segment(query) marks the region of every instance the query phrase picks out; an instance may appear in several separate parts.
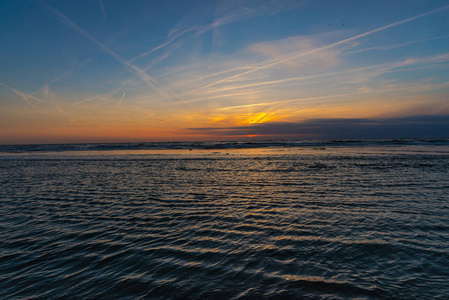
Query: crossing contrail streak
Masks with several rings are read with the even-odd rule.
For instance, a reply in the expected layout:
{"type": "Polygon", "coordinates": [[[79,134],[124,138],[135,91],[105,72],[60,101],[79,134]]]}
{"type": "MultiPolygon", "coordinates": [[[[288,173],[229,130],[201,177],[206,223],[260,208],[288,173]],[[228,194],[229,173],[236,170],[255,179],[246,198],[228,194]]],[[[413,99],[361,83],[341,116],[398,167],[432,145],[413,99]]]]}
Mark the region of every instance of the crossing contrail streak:
{"type": "Polygon", "coordinates": [[[116,53],[97,40],[69,19],[63,14],[52,7],[44,1],[41,1],[57,18],[60,21],[77,32],[85,37],[91,41],[104,52],[110,55],[120,63],[127,69],[137,74],[142,81],[162,95],[168,96],[172,96],[184,102],[184,99],[178,96],[171,93],[168,93],[156,86],[157,82],[149,75],[143,70],[139,68],[116,53]]]}
{"type": "Polygon", "coordinates": [[[32,95],[21,91],[7,85],[1,82],[0,81],[0,85],[12,91],[18,96],[22,98],[28,104],[34,108],[37,109],[35,105],[30,101],[30,99],[40,103],[42,102],[42,100],[32,95]]]}
{"type": "Polygon", "coordinates": [[[300,53],[292,56],[288,56],[267,64],[253,68],[244,72],[222,79],[201,87],[193,90],[185,94],[191,94],[198,91],[208,88],[235,78],[261,70],[292,60],[318,52],[324,50],[330,49],[362,38],[373,34],[382,31],[425,17],[430,15],[444,10],[449,9],[449,5],[443,7],[412,17],[378,28],[343,40],[318,48],[305,52],[300,53]]]}

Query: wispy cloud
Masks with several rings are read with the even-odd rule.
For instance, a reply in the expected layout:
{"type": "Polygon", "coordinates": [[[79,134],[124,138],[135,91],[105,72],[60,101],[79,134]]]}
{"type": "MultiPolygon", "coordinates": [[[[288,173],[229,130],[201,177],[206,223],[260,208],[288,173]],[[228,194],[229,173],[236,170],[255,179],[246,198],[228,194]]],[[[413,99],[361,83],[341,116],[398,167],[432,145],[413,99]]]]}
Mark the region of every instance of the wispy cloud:
{"type": "MultiPolygon", "coordinates": [[[[328,72],[321,70],[318,74],[288,77],[280,79],[271,79],[279,77],[273,76],[252,80],[247,83],[242,81],[227,82],[226,84],[202,90],[191,96],[186,102],[191,103],[205,101],[212,101],[216,99],[239,99],[241,104],[224,106],[223,110],[229,107],[245,107],[268,106],[282,103],[299,102],[306,100],[312,101],[327,96],[322,94],[334,95],[336,99],[340,95],[352,95],[372,93],[379,94],[386,92],[395,92],[393,88],[384,83],[385,86],[373,85],[379,82],[380,77],[392,72],[407,72],[414,69],[424,69],[447,68],[445,64],[448,60],[449,56],[444,54],[434,55],[434,56],[411,58],[360,67],[352,67],[343,66],[343,70],[328,72]],[[286,99],[280,95],[284,90],[302,94],[310,94],[302,97],[286,99]],[[258,99],[257,103],[244,103],[243,96],[253,95],[258,99]],[[312,96],[318,93],[322,96],[312,96]],[[273,98],[279,99],[273,102],[273,98]]],[[[189,71],[178,76],[185,78],[202,78],[193,72],[189,71]]],[[[413,81],[415,83],[406,85],[411,91],[423,86],[423,82],[413,81]]],[[[398,85],[395,90],[400,91],[398,85]]],[[[318,71],[312,67],[313,72],[318,71]]],[[[192,86],[192,80],[188,83],[192,86]]],[[[430,85],[425,84],[428,88],[430,85]]]]}
{"type": "Polygon", "coordinates": [[[124,92],[117,106],[120,106],[126,94],[126,92],[124,92]]]}
{"type": "MultiPolygon", "coordinates": [[[[171,95],[157,86],[157,82],[149,75],[144,71],[130,62],[126,60],[122,57],[113,51],[97,40],[69,19],[63,14],[52,7],[44,1],[41,1],[45,7],[47,7],[58,20],[76,32],[80,34],[92,42],[100,49],[107,54],[111,56],[117,61],[123,65],[127,70],[131,71],[137,75],[142,81],[162,95],[167,96],[174,96],[173,94],[171,95]]],[[[179,97],[175,96],[177,98],[182,101],[184,100],[179,97]]]]}
{"type": "Polygon", "coordinates": [[[0,81],[0,85],[10,90],[15,93],[15,94],[21,98],[29,105],[35,109],[37,109],[37,108],[33,101],[40,103],[44,102],[40,99],[36,97],[31,94],[28,94],[24,92],[9,86],[1,82],[0,81]]]}
{"type": "Polygon", "coordinates": [[[98,0],[99,5],[102,12],[103,19],[106,24],[107,22],[107,18],[106,9],[105,11],[103,0],[98,0]]]}
{"type": "Polygon", "coordinates": [[[65,115],[72,116],[72,114],[63,109],[61,105],[61,101],[58,100],[56,94],[50,90],[50,86],[65,77],[73,73],[75,70],[80,68],[89,62],[93,58],[90,58],[79,64],[73,69],[62,74],[49,81],[45,84],[38,90],[30,94],[17,89],[11,87],[5,84],[0,82],[0,86],[1,85],[7,88],[12,91],[21,98],[29,105],[34,108],[36,112],[44,113],[48,113],[52,107],[56,111],[60,113],[65,115]],[[39,103],[39,106],[35,105],[39,103]],[[48,106],[49,103],[52,106],[48,106]]]}
{"type": "Polygon", "coordinates": [[[358,50],[348,51],[344,54],[351,54],[364,52],[369,51],[380,50],[384,51],[393,49],[400,48],[419,43],[421,43],[429,41],[437,40],[449,38],[449,35],[443,35],[445,36],[440,36],[426,39],[422,39],[408,42],[399,44],[385,45],[360,49],[358,50]]]}
{"type": "Polygon", "coordinates": [[[76,66],[71,70],[64,73],[49,81],[43,86],[38,90],[32,93],[32,95],[35,95],[40,93],[45,95],[49,93],[50,87],[52,85],[63,78],[71,74],[76,70],[80,68],[85,65],[93,59],[93,57],[90,57],[90,58],[81,63],[76,66]]]}
{"type": "Polygon", "coordinates": [[[348,101],[348,97],[367,95],[384,95],[387,93],[402,93],[402,95],[409,94],[426,92],[449,88],[449,81],[437,84],[424,84],[416,85],[416,83],[392,84],[385,83],[382,88],[368,87],[358,87],[355,92],[340,94],[333,93],[321,96],[286,99],[269,102],[262,102],[240,105],[222,107],[216,109],[218,110],[225,111],[239,109],[246,109],[254,107],[273,107],[279,105],[302,102],[307,103],[313,103],[314,106],[319,106],[324,103],[316,100],[323,100],[327,99],[333,102],[340,102],[343,100],[348,101]]]}
{"type": "Polygon", "coordinates": [[[271,102],[256,103],[250,104],[233,106],[225,107],[220,108],[219,110],[227,110],[244,108],[260,106],[272,106],[280,104],[283,104],[295,102],[302,102],[323,99],[334,99],[342,97],[365,94],[370,92],[353,92],[355,93],[338,94],[334,94],[322,96],[311,97],[301,98],[282,100],[271,102]]]}
{"type": "Polygon", "coordinates": [[[192,94],[202,90],[237,78],[251,73],[256,72],[287,62],[322,51],[327,50],[352,42],[356,41],[370,35],[410,22],[449,9],[449,5],[412,17],[377,28],[333,43],[325,46],[319,47],[306,51],[294,52],[283,55],[276,60],[269,60],[263,63],[249,66],[247,66],[248,70],[239,73],[213,82],[187,92],[186,94],[192,94]]]}
{"type": "Polygon", "coordinates": [[[132,82],[132,78],[126,78],[128,79],[124,80],[120,86],[120,87],[110,90],[109,92],[82,100],[75,103],[73,104],[76,105],[77,105],[91,101],[101,99],[109,99],[118,93],[122,91],[125,86],[132,82]]]}
{"type": "Polygon", "coordinates": [[[171,44],[176,40],[182,36],[188,33],[193,31],[197,31],[199,29],[196,27],[192,27],[194,28],[189,28],[181,32],[180,32],[173,36],[167,39],[166,41],[159,45],[129,60],[128,62],[131,62],[142,58],[154,52],[167,46],[171,44]]]}
{"type": "Polygon", "coordinates": [[[219,14],[214,21],[205,25],[194,24],[196,25],[179,24],[169,32],[165,41],[159,45],[129,60],[131,62],[142,58],[154,52],[170,45],[174,42],[190,33],[194,34],[188,38],[194,38],[220,27],[226,25],[239,22],[264,15],[274,14],[300,6],[302,4],[284,0],[278,1],[265,1],[261,2],[257,1],[249,3],[251,1],[232,1],[222,2],[220,11],[215,13],[219,14]]]}

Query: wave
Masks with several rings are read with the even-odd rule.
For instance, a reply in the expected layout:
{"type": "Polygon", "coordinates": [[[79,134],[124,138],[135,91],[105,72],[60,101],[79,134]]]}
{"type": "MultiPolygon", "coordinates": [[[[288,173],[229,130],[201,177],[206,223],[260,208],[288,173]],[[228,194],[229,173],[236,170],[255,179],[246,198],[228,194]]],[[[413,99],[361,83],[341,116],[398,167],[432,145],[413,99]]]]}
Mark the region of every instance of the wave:
{"type": "MultiPolygon", "coordinates": [[[[41,159],[29,159],[30,154],[0,161],[0,249],[0,299],[70,298],[145,299],[425,299],[446,299],[449,294],[448,195],[449,155],[344,155],[300,154],[292,155],[286,151],[267,157],[244,155],[218,159],[212,156],[188,156],[184,159],[134,158],[130,155],[93,159],[81,155],[75,159],[62,160],[52,153],[41,159]]],[[[301,142],[277,142],[289,145],[301,142]]]]}
{"type": "Polygon", "coordinates": [[[449,138],[431,139],[421,139],[395,139],[373,140],[356,139],[346,140],[317,140],[299,141],[295,140],[281,141],[236,141],[214,142],[151,142],[129,143],[90,143],[68,144],[40,144],[18,145],[0,145],[0,153],[60,152],[65,151],[98,151],[121,150],[182,150],[197,149],[201,150],[214,149],[242,149],[265,148],[289,148],[308,147],[323,151],[327,147],[349,147],[372,146],[449,146],[449,138]]]}

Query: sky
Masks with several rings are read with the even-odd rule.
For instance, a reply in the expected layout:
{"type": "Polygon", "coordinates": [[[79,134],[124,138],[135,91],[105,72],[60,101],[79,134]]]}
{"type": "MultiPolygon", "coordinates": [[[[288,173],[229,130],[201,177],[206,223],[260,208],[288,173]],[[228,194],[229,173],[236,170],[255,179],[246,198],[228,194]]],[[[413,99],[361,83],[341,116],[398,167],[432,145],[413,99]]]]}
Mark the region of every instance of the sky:
{"type": "Polygon", "coordinates": [[[445,0],[191,0],[131,0],[0,0],[0,144],[230,140],[267,139],[297,139],[449,137],[449,1],[445,0]]]}

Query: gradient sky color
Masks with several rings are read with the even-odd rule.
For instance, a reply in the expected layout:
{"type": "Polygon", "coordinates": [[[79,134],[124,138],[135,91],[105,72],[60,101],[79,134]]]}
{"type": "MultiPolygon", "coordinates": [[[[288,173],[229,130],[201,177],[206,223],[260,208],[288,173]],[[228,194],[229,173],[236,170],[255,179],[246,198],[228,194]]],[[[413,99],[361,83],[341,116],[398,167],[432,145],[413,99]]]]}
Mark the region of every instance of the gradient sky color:
{"type": "Polygon", "coordinates": [[[200,1],[168,0],[164,1],[74,0],[0,0],[0,144],[29,143],[223,140],[258,138],[277,139],[432,137],[449,136],[449,2],[445,0],[383,0],[375,1],[353,0],[244,0],[200,1]]]}

